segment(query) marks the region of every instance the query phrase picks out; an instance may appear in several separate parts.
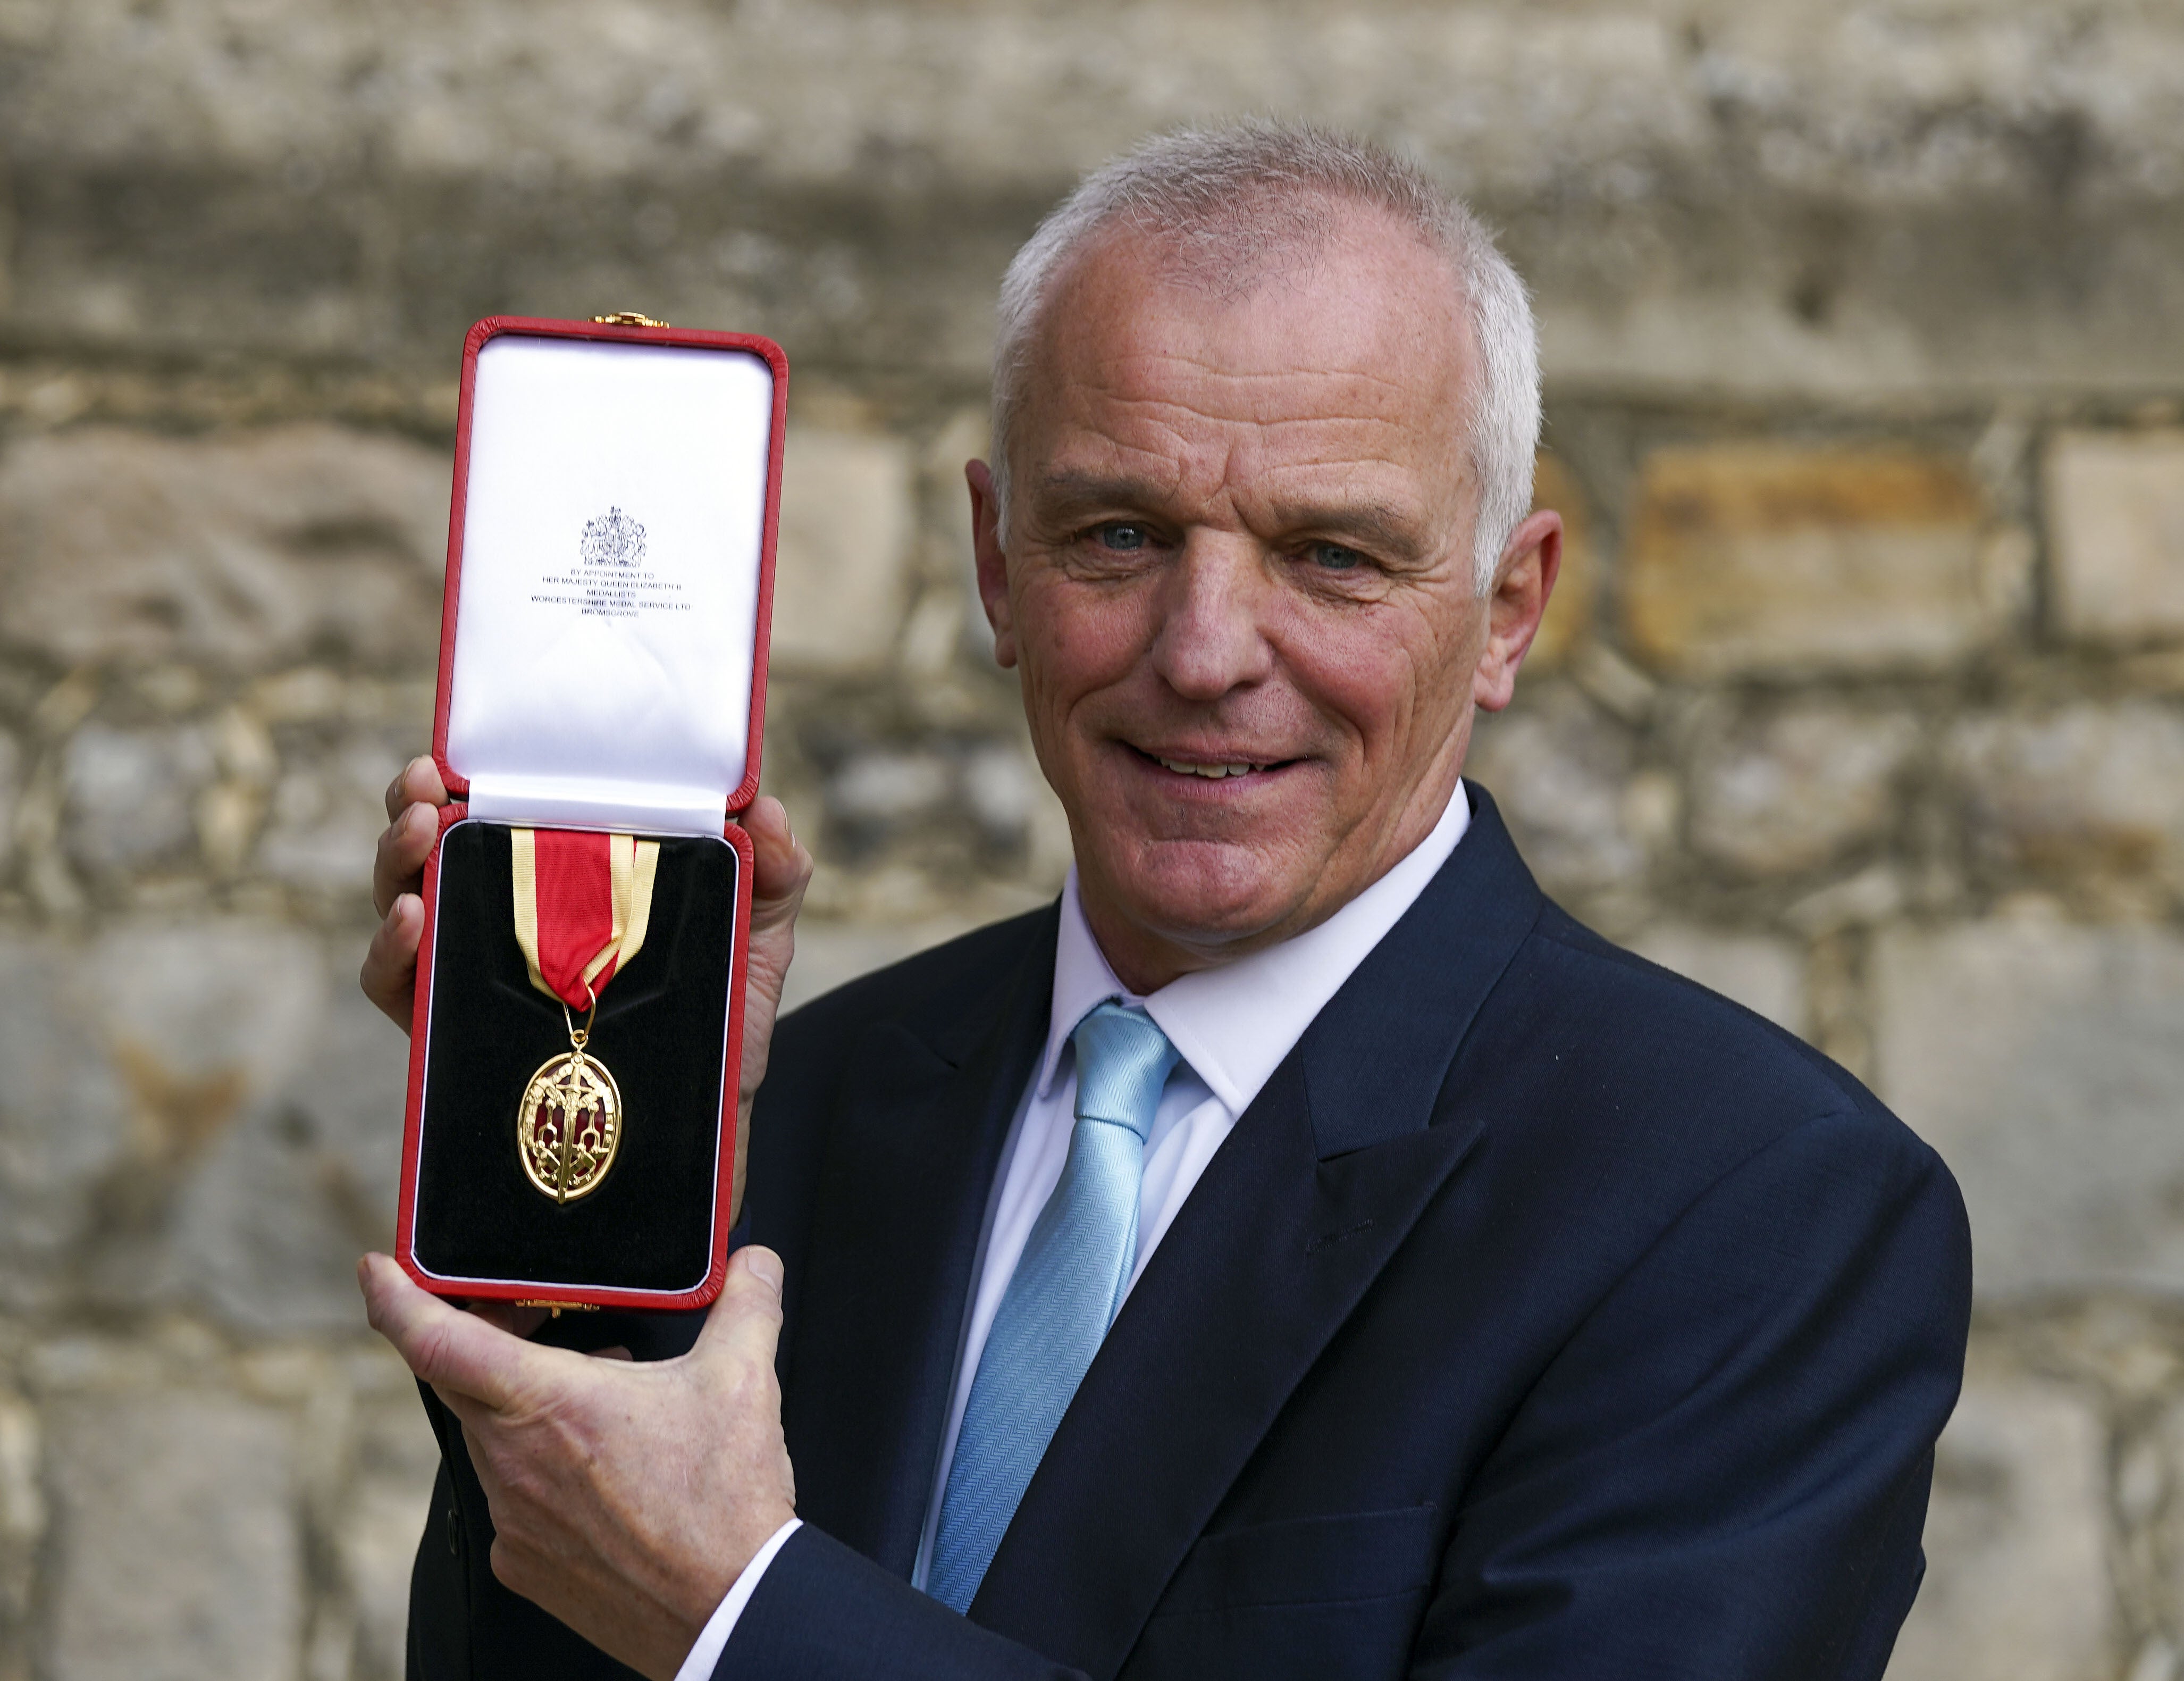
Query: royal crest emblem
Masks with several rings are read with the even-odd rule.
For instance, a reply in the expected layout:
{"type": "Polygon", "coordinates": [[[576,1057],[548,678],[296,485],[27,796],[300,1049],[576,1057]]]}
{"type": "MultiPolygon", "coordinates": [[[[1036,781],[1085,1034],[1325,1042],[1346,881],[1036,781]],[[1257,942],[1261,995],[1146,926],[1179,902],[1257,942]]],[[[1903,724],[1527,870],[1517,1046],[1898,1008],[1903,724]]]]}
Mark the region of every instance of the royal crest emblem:
{"type": "Polygon", "coordinates": [[[582,560],[588,565],[633,567],[643,562],[646,554],[645,526],[616,506],[611,506],[606,514],[587,521],[579,545],[582,560]]]}

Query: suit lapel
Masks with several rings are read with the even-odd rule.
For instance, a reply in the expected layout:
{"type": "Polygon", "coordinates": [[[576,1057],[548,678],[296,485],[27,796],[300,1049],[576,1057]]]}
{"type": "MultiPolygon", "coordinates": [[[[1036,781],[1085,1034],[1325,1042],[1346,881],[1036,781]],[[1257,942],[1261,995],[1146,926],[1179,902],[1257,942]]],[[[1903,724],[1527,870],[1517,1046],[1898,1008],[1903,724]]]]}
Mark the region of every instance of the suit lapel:
{"type": "Polygon", "coordinates": [[[1015,1109],[1044,1039],[1051,988],[1056,915],[1038,921],[1019,962],[967,1011],[962,1031],[931,1046],[892,1021],[876,1023],[848,1053],[853,1061],[827,1147],[783,1405],[784,1427],[798,1474],[800,1512],[811,1522],[903,1577],[911,1572],[947,1411],[950,1388],[991,1186],[1015,1109]]]}
{"type": "Polygon", "coordinates": [[[1484,1130],[1484,1117],[1442,1109],[1438,1098],[1462,1035],[1535,921],[1543,902],[1485,796],[1477,791],[1473,829],[1418,900],[1323,1011],[1213,1158],[1124,1306],[1045,1455],[971,1608],[972,1618],[1098,1678],[1116,1673],[1167,1583],[1288,1399],[1484,1130]]]}

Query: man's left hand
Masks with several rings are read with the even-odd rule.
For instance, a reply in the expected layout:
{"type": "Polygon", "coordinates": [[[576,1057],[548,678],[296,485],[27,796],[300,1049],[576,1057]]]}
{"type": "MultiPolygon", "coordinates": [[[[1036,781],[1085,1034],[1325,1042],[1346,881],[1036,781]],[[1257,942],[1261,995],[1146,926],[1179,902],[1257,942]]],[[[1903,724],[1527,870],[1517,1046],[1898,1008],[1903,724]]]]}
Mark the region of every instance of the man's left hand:
{"type": "Polygon", "coordinates": [[[769,1249],[745,1247],[732,1258],[725,1287],[691,1353],[677,1360],[639,1364],[531,1344],[515,1334],[509,1310],[463,1312],[422,1291],[387,1256],[367,1255],[359,1271],[370,1321],[459,1418],[496,1528],[490,1565],[503,1584],[538,1603],[602,1650],[656,1681],[671,1681],[722,1597],[759,1549],[794,1512],[794,1481],[782,1431],[773,1357],[781,1321],[782,1261],[769,1249]]]}

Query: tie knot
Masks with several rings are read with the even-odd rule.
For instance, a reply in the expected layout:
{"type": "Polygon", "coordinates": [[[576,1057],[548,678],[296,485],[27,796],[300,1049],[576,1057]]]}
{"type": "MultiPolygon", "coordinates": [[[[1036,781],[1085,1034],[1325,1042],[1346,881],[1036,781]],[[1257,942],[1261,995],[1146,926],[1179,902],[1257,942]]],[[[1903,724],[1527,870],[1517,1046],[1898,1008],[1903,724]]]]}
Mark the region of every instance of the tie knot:
{"type": "Polygon", "coordinates": [[[1162,1087],[1180,1055],[1164,1033],[1142,1009],[1108,1001],[1087,1014],[1072,1034],[1078,1068],[1075,1114],[1078,1119],[1111,1122],[1128,1128],[1142,1142],[1149,1133],[1162,1087]]]}

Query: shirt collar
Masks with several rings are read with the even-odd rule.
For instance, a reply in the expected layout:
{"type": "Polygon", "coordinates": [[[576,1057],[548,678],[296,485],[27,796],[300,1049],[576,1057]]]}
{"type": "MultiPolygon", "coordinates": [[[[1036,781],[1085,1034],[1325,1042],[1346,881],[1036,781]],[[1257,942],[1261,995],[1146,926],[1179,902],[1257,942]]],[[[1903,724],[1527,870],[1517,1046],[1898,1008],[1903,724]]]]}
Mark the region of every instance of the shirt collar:
{"type": "Polygon", "coordinates": [[[1393,867],[1327,919],[1285,941],[1223,965],[1186,975],[1145,997],[1133,994],[1116,977],[1085,920],[1073,866],[1062,891],[1049,1032],[1035,1088],[1041,1097],[1051,1096],[1072,1030],[1088,1011],[1110,998],[1145,1008],[1194,1071],[1233,1115],[1240,1116],[1327,1002],[1412,904],[1454,851],[1470,823],[1468,797],[1460,779],[1444,813],[1429,835],[1393,867]]]}

